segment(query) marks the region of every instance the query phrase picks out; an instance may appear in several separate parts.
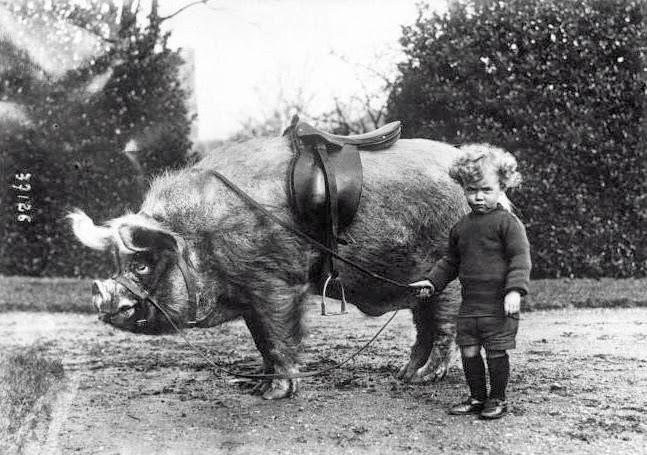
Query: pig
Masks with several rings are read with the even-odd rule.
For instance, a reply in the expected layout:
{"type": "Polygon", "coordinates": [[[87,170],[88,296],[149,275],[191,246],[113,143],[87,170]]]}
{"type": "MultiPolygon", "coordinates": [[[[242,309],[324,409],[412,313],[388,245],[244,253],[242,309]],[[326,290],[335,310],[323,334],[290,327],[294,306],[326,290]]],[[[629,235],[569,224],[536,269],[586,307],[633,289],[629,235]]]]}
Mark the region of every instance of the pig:
{"type": "MultiPolygon", "coordinates": [[[[264,373],[279,375],[259,381],[255,390],[266,399],[281,399],[296,393],[298,384],[299,352],[304,334],[303,319],[307,296],[322,290],[317,272],[324,254],[244,201],[210,172],[217,169],[269,211],[284,220],[297,223],[287,195],[287,169],[294,154],[285,136],[229,143],[204,153],[202,159],[189,167],[159,175],[151,183],[140,209],[98,225],[80,209],[69,215],[73,232],[80,242],[93,249],[114,252],[121,265],[120,273],[153,297],[177,326],[184,326],[191,317],[191,292],[196,292],[199,327],[211,327],[239,318],[243,318],[261,355],[264,373]]],[[[402,139],[386,150],[360,153],[363,166],[363,189],[356,215],[341,237],[339,253],[373,272],[404,283],[423,278],[445,251],[449,229],[468,210],[461,188],[449,177],[448,169],[461,151],[449,144],[423,139],[402,139]]],[[[419,301],[414,291],[373,278],[338,260],[336,266],[343,281],[348,301],[369,316],[378,316],[397,309],[411,309],[416,337],[407,363],[396,374],[401,380],[418,383],[443,379],[455,352],[455,326],[460,300],[460,289],[455,282],[427,301],[419,301]]],[[[155,305],[130,291],[117,277],[93,281],[92,300],[104,321],[120,329],[150,333],[168,332],[173,327],[155,305]]]]}

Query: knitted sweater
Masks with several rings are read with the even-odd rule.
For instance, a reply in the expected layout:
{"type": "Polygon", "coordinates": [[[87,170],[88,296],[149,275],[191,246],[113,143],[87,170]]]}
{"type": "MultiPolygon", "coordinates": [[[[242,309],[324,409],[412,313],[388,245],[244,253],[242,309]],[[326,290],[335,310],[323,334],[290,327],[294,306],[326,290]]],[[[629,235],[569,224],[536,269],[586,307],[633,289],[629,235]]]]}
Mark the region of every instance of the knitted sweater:
{"type": "Polygon", "coordinates": [[[503,300],[508,291],[517,290],[523,295],[527,294],[531,264],[529,246],[524,227],[517,217],[500,206],[485,214],[468,213],[453,226],[450,232],[448,251],[444,258],[437,262],[431,272],[429,278],[437,291],[441,291],[450,282],[458,277],[462,286],[462,302],[459,312],[459,317],[504,315],[503,300]]]}

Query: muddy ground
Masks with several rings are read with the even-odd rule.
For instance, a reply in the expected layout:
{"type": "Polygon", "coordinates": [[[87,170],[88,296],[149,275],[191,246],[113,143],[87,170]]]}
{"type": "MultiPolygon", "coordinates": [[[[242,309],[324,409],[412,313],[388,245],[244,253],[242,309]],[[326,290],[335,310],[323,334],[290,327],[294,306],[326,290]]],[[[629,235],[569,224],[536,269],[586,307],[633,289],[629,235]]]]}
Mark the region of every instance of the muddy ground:
{"type": "MultiPolygon", "coordinates": [[[[0,350],[11,345],[46,344],[51,355],[62,358],[66,371],[65,384],[39,402],[29,427],[23,429],[24,453],[173,454],[213,453],[217,454],[438,453],[609,453],[618,454],[645,453],[647,445],[647,309],[543,311],[522,315],[518,347],[511,355],[510,414],[500,421],[484,422],[474,417],[447,416],[446,408],[464,396],[466,389],[458,360],[454,363],[446,380],[438,384],[412,385],[401,383],[393,377],[406,358],[414,335],[409,312],[401,312],[375,343],[344,368],[319,377],[302,380],[300,393],[292,399],[269,402],[250,394],[250,384],[215,372],[176,335],[150,336],[119,332],[90,315],[10,312],[0,315],[0,350]]],[[[313,301],[308,314],[309,331],[303,355],[306,370],[318,370],[344,358],[370,338],[387,318],[367,318],[352,308],[350,315],[321,318],[313,301]]],[[[238,322],[211,329],[196,329],[186,333],[195,344],[210,351],[211,356],[236,370],[248,371],[261,365],[244,324],[238,322]]]]}

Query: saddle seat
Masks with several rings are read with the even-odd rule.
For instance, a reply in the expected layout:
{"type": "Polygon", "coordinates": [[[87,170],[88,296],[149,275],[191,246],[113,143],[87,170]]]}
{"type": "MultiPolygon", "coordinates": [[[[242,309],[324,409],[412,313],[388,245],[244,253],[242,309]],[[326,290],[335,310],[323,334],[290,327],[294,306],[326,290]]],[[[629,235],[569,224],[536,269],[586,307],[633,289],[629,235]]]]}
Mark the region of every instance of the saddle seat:
{"type": "Polygon", "coordinates": [[[353,145],[362,150],[377,150],[390,147],[399,138],[401,130],[401,122],[394,121],[372,131],[361,134],[344,136],[329,133],[316,128],[304,122],[297,123],[296,129],[296,134],[302,138],[317,138],[324,141],[328,144],[333,146],[342,147],[345,145],[353,145]]]}

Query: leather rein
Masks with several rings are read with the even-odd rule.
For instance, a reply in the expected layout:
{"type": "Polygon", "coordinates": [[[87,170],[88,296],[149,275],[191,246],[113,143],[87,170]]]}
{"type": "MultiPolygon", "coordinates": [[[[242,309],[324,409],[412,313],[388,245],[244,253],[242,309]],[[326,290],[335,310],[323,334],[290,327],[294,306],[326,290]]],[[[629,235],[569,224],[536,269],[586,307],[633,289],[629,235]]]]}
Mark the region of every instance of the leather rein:
{"type": "MultiPolygon", "coordinates": [[[[153,295],[156,283],[152,283],[152,291],[148,291],[140,285],[126,276],[121,266],[118,253],[115,248],[114,254],[117,272],[113,279],[138,298],[137,305],[141,305],[145,301],[149,302],[163,314],[173,328],[195,352],[199,354],[206,362],[217,370],[235,377],[250,379],[292,379],[316,376],[338,368],[349,362],[369,346],[375,340],[397,315],[397,308],[390,317],[366,343],[339,363],[317,371],[289,374],[252,374],[238,373],[223,367],[207,356],[204,351],[190,341],[182,329],[173,319],[165,308],[159,304],[153,295]]],[[[357,263],[340,255],[335,251],[313,238],[293,224],[285,221],[272,213],[218,171],[212,170],[208,172],[217,178],[244,201],[278,224],[318,249],[353,267],[363,273],[376,279],[390,284],[394,286],[411,289],[407,283],[399,282],[370,271],[357,263]]],[[[185,323],[186,327],[202,327],[213,314],[213,310],[199,320],[196,317],[199,296],[194,281],[191,277],[188,266],[180,251],[176,251],[177,263],[183,276],[188,293],[189,321],[185,323]]],[[[140,319],[136,321],[137,327],[143,327],[149,322],[145,319],[140,319]]]]}

